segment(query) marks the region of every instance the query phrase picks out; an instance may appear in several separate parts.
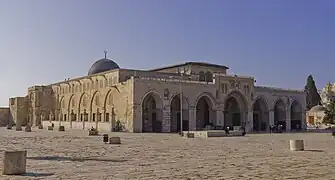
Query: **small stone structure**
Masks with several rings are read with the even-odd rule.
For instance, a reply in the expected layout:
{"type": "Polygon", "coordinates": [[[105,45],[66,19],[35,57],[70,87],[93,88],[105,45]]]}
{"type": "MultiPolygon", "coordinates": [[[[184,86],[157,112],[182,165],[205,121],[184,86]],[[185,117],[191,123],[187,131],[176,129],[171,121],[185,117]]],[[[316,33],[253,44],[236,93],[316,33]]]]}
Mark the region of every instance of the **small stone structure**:
{"type": "Polygon", "coordinates": [[[21,175],[25,173],[26,173],[26,163],[27,151],[6,151],[4,152],[3,167],[3,174],[6,175],[21,175]]]}
{"type": "Polygon", "coordinates": [[[16,128],[16,131],[22,131],[22,126],[17,124],[15,128],[16,128]]]}
{"type": "Polygon", "coordinates": [[[121,144],[121,141],[120,137],[112,137],[109,139],[109,143],[112,144],[121,144]]]}
{"type": "Polygon", "coordinates": [[[222,130],[209,130],[207,131],[184,131],[183,134],[193,134],[194,137],[208,138],[211,137],[230,137],[239,136],[243,136],[245,135],[243,131],[229,131],[229,134],[222,130]]]}
{"type": "Polygon", "coordinates": [[[43,125],[41,124],[39,124],[38,127],[38,129],[43,129],[43,125]]]}
{"type": "Polygon", "coordinates": [[[59,126],[58,131],[65,131],[65,127],[63,126],[59,126]]]}
{"type": "Polygon", "coordinates": [[[89,136],[95,136],[99,134],[97,130],[95,129],[89,129],[89,136]]]}
{"type": "Polygon", "coordinates": [[[183,137],[188,138],[194,138],[195,137],[194,133],[188,132],[186,133],[184,133],[183,137]]]}
{"type": "Polygon", "coordinates": [[[25,128],[25,132],[31,132],[31,127],[28,123],[25,128]]]}
{"type": "Polygon", "coordinates": [[[53,127],[52,126],[48,126],[48,130],[53,130],[53,127]]]}
{"type": "Polygon", "coordinates": [[[290,140],[290,150],[293,151],[303,151],[304,149],[304,144],[303,140],[290,140]]]}

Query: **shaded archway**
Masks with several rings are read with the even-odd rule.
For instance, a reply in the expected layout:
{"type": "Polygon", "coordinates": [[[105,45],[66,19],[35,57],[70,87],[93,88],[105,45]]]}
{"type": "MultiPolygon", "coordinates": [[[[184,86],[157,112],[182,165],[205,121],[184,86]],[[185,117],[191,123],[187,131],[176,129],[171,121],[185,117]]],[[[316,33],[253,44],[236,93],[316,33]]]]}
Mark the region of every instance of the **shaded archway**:
{"type": "Polygon", "coordinates": [[[99,91],[95,91],[97,92],[94,92],[92,98],[91,97],[90,108],[91,114],[90,121],[95,122],[100,122],[101,120],[102,115],[101,114],[102,105],[101,101],[101,97],[99,91]]]}
{"type": "Polygon", "coordinates": [[[182,104],[183,104],[182,113],[183,118],[181,118],[181,102],[180,94],[176,94],[178,95],[173,96],[170,104],[170,132],[180,132],[181,128],[181,119],[184,121],[182,123],[183,131],[187,131],[189,128],[189,113],[188,108],[189,104],[187,99],[183,95],[182,104]]]}
{"type": "Polygon", "coordinates": [[[299,102],[298,101],[294,101],[291,105],[290,111],[291,117],[291,130],[296,130],[301,129],[302,123],[302,108],[299,102]]]}
{"type": "Polygon", "coordinates": [[[286,128],[286,108],[284,102],[282,100],[278,100],[275,104],[274,109],[274,125],[275,127],[282,126],[282,130],[285,130],[286,128]]]}
{"type": "Polygon", "coordinates": [[[229,129],[233,129],[235,125],[236,126],[246,127],[247,109],[247,102],[244,96],[239,92],[236,91],[231,93],[226,96],[225,106],[224,116],[225,126],[231,128],[229,129]]]}
{"type": "Polygon", "coordinates": [[[216,114],[213,109],[214,107],[214,103],[213,98],[209,95],[205,94],[199,97],[196,103],[196,128],[197,130],[201,130],[205,129],[207,125],[214,126],[215,126],[216,114]]]}
{"type": "Polygon", "coordinates": [[[75,111],[75,110],[77,106],[76,98],[74,94],[72,95],[71,96],[68,102],[68,121],[76,121],[77,119],[77,115],[75,111]]]}
{"type": "Polygon", "coordinates": [[[269,116],[268,107],[266,101],[262,98],[258,98],[253,105],[253,131],[257,132],[269,130],[269,116]]]}
{"type": "Polygon", "coordinates": [[[152,92],[148,94],[147,94],[143,100],[142,103],[142,132],[161,132],[162,130],[162,101],[159,96],[158,94],[152,92]]]}
{"type": "MultiPolygon", "coordinates": [[[[89,96],[85,93],[84,93],[80,96],[78,106],[78,114],[79,118],[78,116],[79,121],[85,122],[83,121],[88,121],[88,115],[87,111],[88,113],[89,96]]],[[[85,128],[84,126],[83,128],[85,128]]]]}

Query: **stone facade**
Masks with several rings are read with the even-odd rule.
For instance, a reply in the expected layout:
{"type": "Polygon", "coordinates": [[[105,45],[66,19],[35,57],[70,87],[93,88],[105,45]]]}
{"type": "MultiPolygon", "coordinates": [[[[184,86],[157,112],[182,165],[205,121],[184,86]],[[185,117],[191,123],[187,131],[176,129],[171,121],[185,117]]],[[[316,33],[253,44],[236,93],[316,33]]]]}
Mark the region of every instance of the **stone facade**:
{"type": "Polygon", "coordinates": [[[54,123],[56,126],[63,125],[67,128],[85,129],[94,127],[102,131],[113,131],[118,121],[127,132],[179,132],[182,126],[184,130],[201,130],[209,125],[217,127],[232,126],[243,126],[248,131],[267,131],[270,125],[282,124],[289,130],[299,127],[305,127],[305,92],[296,90],[287,90],[275,88],[255,86],[253,77],[240,76],[227,74],[228,67],[219,65],[195,62],[189,62],[183,64],[151,70],[139,70],[116,68],[83,77],[72,79],[44,86],[35,86],[28,88],[28,96],[20,98],[14,98],[16,103],[10,103],[10,108],[13,115],[14,121],[26,122],[34,125],[54,123]]]}
{"type": "Polygon", "coordinates": [[[8,108],[2,108],[4,107],[0,108],[0,127],[7,126],[10,121],[11,123],[11,118],[12,120],[10,113],[10,109],[8,108]]]}

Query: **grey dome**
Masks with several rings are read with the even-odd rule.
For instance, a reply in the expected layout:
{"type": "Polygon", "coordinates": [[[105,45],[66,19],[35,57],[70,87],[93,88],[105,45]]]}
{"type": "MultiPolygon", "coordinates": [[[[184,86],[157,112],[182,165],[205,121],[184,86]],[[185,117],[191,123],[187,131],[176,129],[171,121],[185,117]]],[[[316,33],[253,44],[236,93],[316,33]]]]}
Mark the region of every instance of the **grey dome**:
{"type": "Polygon", "coordinates": [[[93,64],[89,70],[88,75],[91,75],[107,71],[115,69],[119,69],[119,66],[113,61],[109,59],[105,58],[99,60],[94,63],[93,64]]]}
{"type": "Polygon", "coordinates": [[[308,111],[313,112],[322,112],[328,110],[323,106],[321,105],[317,105],[313,107],[308,111]]]}

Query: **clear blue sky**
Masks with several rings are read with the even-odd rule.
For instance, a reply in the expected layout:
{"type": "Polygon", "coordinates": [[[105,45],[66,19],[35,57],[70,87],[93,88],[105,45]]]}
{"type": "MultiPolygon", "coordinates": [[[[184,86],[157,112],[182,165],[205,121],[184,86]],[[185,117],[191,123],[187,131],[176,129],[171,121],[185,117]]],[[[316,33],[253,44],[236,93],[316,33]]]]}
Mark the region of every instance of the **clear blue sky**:
{"type": "Polygon", "coordinates": [[[329,81],[334,81],[335,73],[335,1],[331,0],[209,0],[73,0],[0,0],[0,38],[1,82],[0,106],[8,106],[8,97],[17,96],[24,96],[27,91],[27,87],[36,84],[47,84],[59,81],[64,79],[86,75],[92,63],[104,56],[103,51],[108,49],[108,56],[124,68],[138,68],[145,69],[168,65],[184,61],[204,61],[221,64],[230,67],[230,73],[253,76],[257,79],[257,85],[264,85],[302,89],[305,85],[307,76],[311,73],[314,77],[319,89],[329,81]]]}

